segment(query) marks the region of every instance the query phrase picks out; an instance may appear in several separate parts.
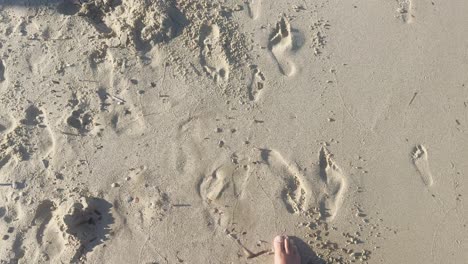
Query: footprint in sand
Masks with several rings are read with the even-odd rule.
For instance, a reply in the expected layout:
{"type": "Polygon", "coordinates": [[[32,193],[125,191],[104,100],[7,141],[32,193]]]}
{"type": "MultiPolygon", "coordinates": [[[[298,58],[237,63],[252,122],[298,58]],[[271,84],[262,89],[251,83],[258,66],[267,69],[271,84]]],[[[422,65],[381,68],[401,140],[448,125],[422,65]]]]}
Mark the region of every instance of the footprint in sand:
{"type": "Polygon", "coordinates": [[[229,66],[225,51],[221,39],[220,32],[220,28],[216,25],[203,25],[200,30],[200,37],[199,41],[200,51],[200,63],[203,68],[208,75],[214,80],[218,83],[224,83],[228,81],[229,77],[229,66]]]}
{"type": "Polygon", "coordinates": [[[65,249],[66,242],[62,231],[54,214],[56,209],[56,204],[49,200],[42,201],[37,208],[34,218],[31,225],[35,234],[37,245],[37,251],[35,254],[34,258],[37,262],[58,260],[65,249]]]}
{"type": "Polygon", "coordinates": [[[6,110],[0,108],[0,136],[6,135],[7,134],[12,130],[14,125],[13,118],[9,115],[8,115],[6,110]]]}
{"type": "Polygon", "coordinates": [[[259,18],[261,13],[261,10],[262,0],[249,0],[247,3],[247,7],[250,18],[254,19],[254,20],[259,18]]]}
{"type": "Polygon", "coordinates": [[[253,101],[257,101],[259,98],[264,88],[265,78],[263,73],[255,66],[254,66],[252,70],[252,75],[250,83],[248,87],[248,92],[249,100],[253,101]]]}
{"type": "Polygon", "coordinates": [[[327,149],[323,148],[319,152],[319,161],[318,168],[310,173],[300,169],[298,165],[290,162],[283,158],[279,152],[272,150],[262,150],[264,159],[271,168],[274,174],[279,175],[284,179],[285,185],[282,194],[282,198],[287,210],[291,213],[306,213],[314,208],[318,208],[322,218],[326,221],[332,221],[336,216],[343,202],[344,194],[347,188],[347,181],[343,173],[333,160],[327,149]]]}
{"type": "MultiPolygon", "coordinates": [[[[53,219],[53,212],[56,208],[54,203],[49,200],[43,200],[31,214],[32,221],[26,220],[27,222],[18,221],[13,234],[15,235],[13,242],[11,245],[4,244],[5,248],[12,252],[10,259],[11,263],[18,263],[26,261],[33,263],[59,263],[70,262],[65,260],[59,261],[55,260],[56,255],[59,254],[63,247],[66,243],[64,239],[60,236],[61,232],[58,227],[52,231],[49,224],[53,219]]],[[[9,213],[13,219],[25,219],[29,218],[29,211],[25,216],[21,212],[21,205],[20,207],[14,208],[10,207],[9,213]]]]}
{"type": "Polygon", "coordinates": [[[281,193],[281,197],[289,213],[300,213],[306,211],[311,199],[312,190],[305,180],[306,178],[299,169],[296,164],[293,164],[285,160],[280,153],[274,150],[264,149],[260,149],[262,159],[274,173],[275,175],[279,175],[284,181],[285,185],[281,193]]]}
{"type": "MultiPolygon", "coordinates": [[[[256,167],[250,168],[249,158],[234,164],[226,162],[214,169],[200,180],[199,186],[199,194],[210,210],[218,225],[226,227],[232,222],[236,215],[245,213],[254,214],[259,212],[271,214],[270,209],[257,207],[257,202],[248,199],[255,196],[255,200],[264,199],[265,204],[273,203],[273,210],[282,204],[275,205],[277,200],[269,197],[266,193],[278,198],[289,213],[309,215],[310,212],[319,213],[323,221],[332,221],[336,216],[342,205],[345,192],[347,188],[347,181],[345,175],[332,159],[332,155],[323,147],[319,153],[318,167],[310,172],[303,170],[296,164],[288,161],[277,151],[269,149],[261,149],[256,167]],[[267,178],[261,180],[260,174],[267,178]],[[262,181],[268,184],[262,186],[262,181]]],[[[242,219],[243,224],[249,221],[250,216],[242,219]]]]}
{"type": "Polygon", "coordinates": [[[236,205],[242,194],[245,189],[245,186],[248,180],[249,168],[246,161],[244,161],[237,164],[227,163],[216,168],[209,174],[202,178],[199,184],[199,195],[207,206],[212,209],[212,215],[218,225],[225,227],[227,227],[232,219],[236,209],[236,205]]]}
{"type": "MultiPolygon", "coordinates": [[[[12,131],[16,124],[13,123],[13,118],[6,114],[6,112],[4,109],[0,109],[0,137],[5,139],[1,141],[0,146],[0,170],[2,175],[8,175],[13,168],[14,168],[16,164],[12,158],[12,154],[10,152],[9,144],[6,144],[6,136],[12,131]]],[[[0,178],[0,182],[4,182],[4,179],[0,178]]]]}
{"type": "Polygon", "coordinates": [[[54,263],[75,263],[81,260],[85,259],[87,253],[107,239],[113,219],[110,213],[111,204],[104,200],[99,198],[82,198],[80,201],[72,204],[67,203],[57,206],[54,202],[47,200],[40,203],[36,210],[35,215],[31,224],[31,229],[25,236],[36,236],[31,241],[36,241],[37,245],[36,250],[30,250],[26,252],[25,259],[35,260],[34,263],[41,263],[45,262],[54,263]]]}
{"type": "Polygon", "coordinates": [[[280,198],[283,182],[280,177],[274,177],[263,163],[260,153],[256,148],[246,153],[240,153],[234,154],[230,157],[224,157],[215,162],[213,166],[208,168],[202,173],[196,186],[204,206],[208,225],[215,230],[220,227],[224,230],[249,230],[247,237],[251,236],[251,239],[255,239],[253,236],[260,233],[271,232],[272,224],[276,227],[278,208],[283,208],[283,204],[280,198]],[[258,219],[270,219],[272,223],[266,224],[258,219]]]}
{"type": "Polygon", "coordinates": [[[412,153],[412,160],[417,170],[420,175],[423,182],[427,187],[430,187],[433,183],[433,179],[428,160],[428,153],[426,149],[423,145],[417,145],[414,149],[412,153]]]}
{"type": "Polygon", "coordinates": [[[109,232],[111,231],[110,225],[115,221],[111,214],[112,204],[101,198],[87,197],[82,197],[79,202],[74,203],[63,217],[64,228],[66,233],[70,236],[68,240],[74,240],[79,246],[72,259],[77,260],[83,257],[94,248],[108,239],[109,232]]]}
{"type": "Polygon", "coordinates": [[[347,187],[347,182],[343,173],[333,160],[331,155],[326,148],[322,147],[319,153],[319,173],[320,191],[317,198],[322,217],[324,217],[328,220],[333,220],[335,217],[343,202],[344,194],[347,187]]]}
{"type": "Polygon", "coordinates": [[[270,36],[268,47],[274,58],[276,62],[281,73],[287,76],[292,76],[296,71],[296,67],[294,63],[290,60],[291,53],[293,49],[293,36],[291,31],[291,27],[289,23],[284,16],[276,25],[275,29],[270,36]]]}
{"type": "Polygon", "coordinates": [[[397,0],[398,6],[397,12],[399,13],[398,17],[405,23],[411,23],[414,17],[412,13],[412,0],[397,0]]]}

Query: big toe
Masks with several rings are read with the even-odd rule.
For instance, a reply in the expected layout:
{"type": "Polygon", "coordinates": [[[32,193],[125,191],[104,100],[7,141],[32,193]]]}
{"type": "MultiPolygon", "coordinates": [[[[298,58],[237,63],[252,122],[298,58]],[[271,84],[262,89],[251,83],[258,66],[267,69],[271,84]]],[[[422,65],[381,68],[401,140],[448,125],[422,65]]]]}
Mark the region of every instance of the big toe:
{"type": "Polygon", "coordinates": [[[273,263],[278,264],[300,264],[301,262],[301,258],[299,254],[298,250],[292,239],[284,236],[276,236],[273,242],[274,250],[275,258],[274,256],[275,262],[273,263]]]}
{"type": "Polygon", "coordinates": [[[285,240],[284,236],[276,236],[274,239],[273,244],[275,255],[278,254],[280,254],[285,252],[285,248],[284,241],[285,240]]]}

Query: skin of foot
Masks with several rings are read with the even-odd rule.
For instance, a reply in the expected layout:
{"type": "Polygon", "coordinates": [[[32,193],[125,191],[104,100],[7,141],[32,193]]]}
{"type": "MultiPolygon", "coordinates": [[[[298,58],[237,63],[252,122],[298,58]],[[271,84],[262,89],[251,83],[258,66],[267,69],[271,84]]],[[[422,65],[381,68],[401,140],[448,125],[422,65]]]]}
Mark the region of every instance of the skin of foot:
{"type": "Polygon", "coordinates": [[[301,259],[297,248],[292,239],[289,238],[284,236],[276,236],[273,241],[274,253],[274,264],[301,264],[301,259]]]}

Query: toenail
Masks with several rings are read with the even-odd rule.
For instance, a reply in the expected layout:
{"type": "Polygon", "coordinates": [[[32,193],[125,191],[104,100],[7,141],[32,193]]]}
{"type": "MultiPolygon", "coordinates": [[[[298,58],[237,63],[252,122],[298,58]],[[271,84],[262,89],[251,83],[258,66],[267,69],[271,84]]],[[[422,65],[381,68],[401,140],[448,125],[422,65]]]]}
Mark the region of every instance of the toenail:
{"type": "Polygon", "coordinates": [[[284,237],[282,236],[276,236],[274,240],[275,243],[283,243],[284,239],[284,237]]]}

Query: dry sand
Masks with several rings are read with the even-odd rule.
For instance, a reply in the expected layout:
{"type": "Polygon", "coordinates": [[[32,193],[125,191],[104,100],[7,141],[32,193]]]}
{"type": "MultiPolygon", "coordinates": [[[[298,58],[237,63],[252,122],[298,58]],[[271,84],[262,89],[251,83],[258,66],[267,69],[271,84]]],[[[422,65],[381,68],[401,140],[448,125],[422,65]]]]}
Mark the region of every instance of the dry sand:
{"type": "Polygon", "coordinates": [[[67,0],[0,0],[0,263],[272,263],[271,240],[277,233],[295,236],[305,263],[468,263],[468,211],[463,205],[468,193],[468,35],[468,1],[380,0],[376,1],[300,0],[283,1],[263,0],[67,0]]]}

